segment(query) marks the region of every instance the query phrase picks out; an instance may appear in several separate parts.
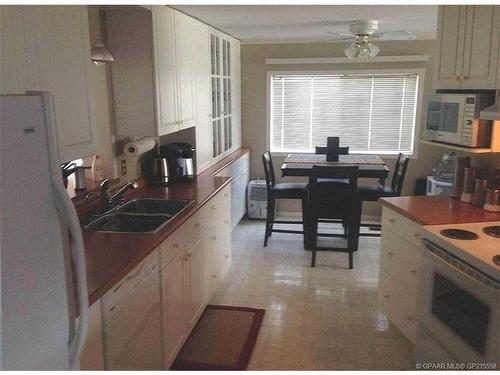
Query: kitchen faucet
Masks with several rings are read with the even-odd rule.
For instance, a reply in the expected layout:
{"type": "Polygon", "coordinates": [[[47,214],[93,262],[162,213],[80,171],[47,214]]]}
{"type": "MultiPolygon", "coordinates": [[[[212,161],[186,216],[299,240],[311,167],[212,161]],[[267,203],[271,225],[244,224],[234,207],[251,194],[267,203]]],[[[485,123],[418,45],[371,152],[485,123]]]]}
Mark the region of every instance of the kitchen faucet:
{"type": "Polygon", "coordinates": [[[108,211],[110,209],[118,203],[123,202],[123,196],[127,190],[137,189],[139,185],[136,181],[130,181],[125,185],[117,192],[113,196],[110,191],[111,185],[111,179],[105,179],[100,185],[100,194],[102,206],[101,211],[102,212],[108,211]]]}

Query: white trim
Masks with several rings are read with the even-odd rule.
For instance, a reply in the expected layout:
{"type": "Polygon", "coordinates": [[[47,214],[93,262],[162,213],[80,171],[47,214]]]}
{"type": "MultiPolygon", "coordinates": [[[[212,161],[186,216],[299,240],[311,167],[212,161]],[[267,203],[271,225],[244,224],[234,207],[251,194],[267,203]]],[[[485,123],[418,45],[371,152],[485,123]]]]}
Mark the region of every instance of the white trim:
{"type": "Polygon", "coordinates": [[[401,62],[427,62],[429,58],[428,55],[404,55],[400,56],[378,56],[365,59],[350,59],[346,57],[335,57],[313,58],[266,58],[265,63],[267,65],[285,65],[298,64],[302,65],[315,64],[341,64],[372,63],[401,62]]]}
{"type": "MultiPolygon", "coordinates": [[[[416,159],[418,155],[419,146],[420,132],[422,125],[420,122],[424,96],[425,68],[408,68],[406,69],[380,69],[358,70],[336,69],[338,70],[316,70],[278,71],[267,71],[266,84],[267,88],[266,95],[266,150],[271,151],[271,140],[270,117],[271,113],[270,108],[271,77],[278,74],[289,75],[320,74],[392,74],[405,73],[418,75],[417,86],[417,104],[415,110],[415,128],[413,134],[413,150],[412,154],[408,154],[409,158],[416,159]]],[[[389,154],[382,152],[371,152],[385,158],[395,158],[398,154],[389,154]]],[[[286,156],[291,152],[272,152],[273,155],[280,156],[286,156]]],[[[353,154],[366,154],[370,152],[350,152],[353,154]]]]}

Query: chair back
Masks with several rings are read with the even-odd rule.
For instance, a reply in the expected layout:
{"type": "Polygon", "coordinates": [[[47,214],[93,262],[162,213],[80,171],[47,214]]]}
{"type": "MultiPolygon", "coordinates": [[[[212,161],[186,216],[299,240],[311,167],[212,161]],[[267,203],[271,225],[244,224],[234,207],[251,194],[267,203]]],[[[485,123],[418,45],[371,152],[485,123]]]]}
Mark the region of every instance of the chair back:
{"type": "Polygon", "coordinates": [[[311,213],[313,217],[320,218],[348,218],[355,212],[355,208],[358,203],[357,190],[357,183],[359,170],[358,166],[351,166],[347,167],[341,166],[314,166],[309,180],[309,200],[311,213]]]}
{"type": "Polygon", "coordinates": [[[409,157],[404,155],[403,153],[399,153],[394,172],[392,177],[391,188],[395,192],[396,196],[400,196],[401,194],[405,176],[409,162],[409,157]]]}
{"type": "Polygon", "coordinates": [[[274,172],[272,159],[271,154],[268,150],[262,156],[266,181],[267,188],[269,193],[275,185],[275,176],[274,172]]]}
{"type": "MultiPolygon", "coordinates": [[[[323,146],[315,146],[315,154],[317,154],[326,155],[327,151],[327,147],[323,146]]],[[[345,149],[345,150],[348,156],[349,152],[349,146],[345,146],[347,147],[343,147],[340,149],[345,149]]]]}

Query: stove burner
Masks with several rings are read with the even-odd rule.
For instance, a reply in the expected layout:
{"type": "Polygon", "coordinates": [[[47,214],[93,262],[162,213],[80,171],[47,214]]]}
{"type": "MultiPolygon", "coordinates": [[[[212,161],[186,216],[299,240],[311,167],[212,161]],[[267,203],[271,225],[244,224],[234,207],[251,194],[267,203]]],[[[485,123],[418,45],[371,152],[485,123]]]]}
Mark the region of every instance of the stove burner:
{"type": "Polygon", "coordinates": [[[448,237],[453,239],[464,240],[474,240],[479,238],[479,237],[476,233],[469,231],[460,229],[456,229],[452,228],[450,229],[445,229],[440,231],[440,232],[443,236],[448,237]]]}
{"type": "Polygon", "coordinates": [[[490,226],[483,228],[483,232],[488,235],[495,237],[500,238],[500,225],[496,225],[494,226],[490,226]]]}
{"type": "Polygon", "coordinates": [[[494,263],[498,266],[500,266],[500,253],[499,255],[495,255],[492,259],[494,263]]]}

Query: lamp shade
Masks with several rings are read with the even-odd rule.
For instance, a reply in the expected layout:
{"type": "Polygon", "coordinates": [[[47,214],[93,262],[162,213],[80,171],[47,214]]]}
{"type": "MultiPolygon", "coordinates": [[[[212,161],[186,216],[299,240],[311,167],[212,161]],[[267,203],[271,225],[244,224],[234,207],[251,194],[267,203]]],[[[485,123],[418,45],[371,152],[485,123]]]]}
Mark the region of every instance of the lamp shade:
{"type": "Polygon", "coordinates": [[[101,40],[96,40],[93,45],[91,49],[91,60],[97,65],[104,65],[105,63],[109,63],[114,62],[114,59],[101,40]]]}

